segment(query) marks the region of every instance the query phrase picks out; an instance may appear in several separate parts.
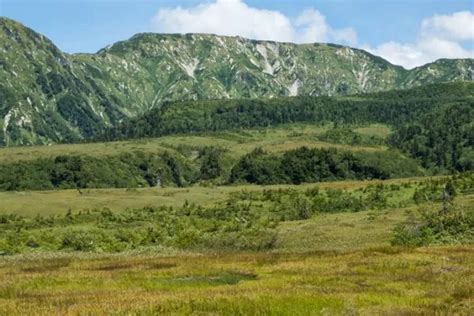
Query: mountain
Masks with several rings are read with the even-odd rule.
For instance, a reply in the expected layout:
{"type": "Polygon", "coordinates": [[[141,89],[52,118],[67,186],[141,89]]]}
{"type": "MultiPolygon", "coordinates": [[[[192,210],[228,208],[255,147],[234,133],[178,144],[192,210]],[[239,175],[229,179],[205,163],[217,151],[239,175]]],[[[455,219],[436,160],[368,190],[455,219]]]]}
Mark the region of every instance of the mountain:
{"type": "Polygon", "coordinates": [[[96,135],[108,127],[113,126],[128,118],[138,116],[169,101],[290,96],[341,95],[397,89],[405,89],[429,83],[473,80],[474,59],[442,60],[410,70],[391,64],[385,60],[362,50],[331,44],[298,44],[251,40],[242,38],[199,34],[188,34],[184,35],[143,33],[105,48],[94,54],[65,54],[44,36],[10,19],[0,17],[0,144],[5,145],[76,141],[96,135]]]}

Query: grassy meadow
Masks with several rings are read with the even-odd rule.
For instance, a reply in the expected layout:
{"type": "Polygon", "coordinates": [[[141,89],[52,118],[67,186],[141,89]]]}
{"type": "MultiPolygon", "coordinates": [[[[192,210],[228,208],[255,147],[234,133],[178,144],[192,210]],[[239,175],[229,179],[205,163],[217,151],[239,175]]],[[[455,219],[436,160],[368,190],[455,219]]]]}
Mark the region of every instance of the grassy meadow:
{"type": "MultiPolygon", "coordinates": [[[[357,181],[352,180],[290,185],[217,185],[205,181],[186,187],[25,191],[0,191],[0,315],[154,315],[158,314],[239,315],[470,315],[474,309],[474,245],[453,241],[450,246],[442,242],[420,247],[393,246],[394,230],[403,223],[420,219],[420,209],[435,213],[441,208],[440,193],[448,178],[439,176],[357,181]],[[13,253],[1,252],[6,244],[13,253]]],[[[1,163],[74,154],[101,157],[138,150],[150,153],[170,150],[180,154],[194,155],[187,149],[213,145],[226,148],[226,163],[230,164],[256,148],[263,148],[269,152],[282,152],[303,146],[328,148],[335,147],[355,151],[386,151],[384,144],[347,144],[336,141],[328,126],[292,125],[277,128],[104,143],[2,148],[0,154],[1,163]]],[[[473,176],[468,174],[453,180],[457,188],[456,199],[451,202],[463,216],[472,217],[474,208],[473,176]]],[[[384,125],[354,126],[353,131],[377,141],[388,137],[390,129],[384,125]]]]}
{"type": "Polygon", "coordinates": [[[473,306],[473,282],[474,256],[472,247],[462,246],[421,248],[409,250],[388,248],[384,247],[352,252],[272,253],[208,254],[204,255],[182,254],[164,257],[149,255],[105,257],[97,258],[61,256],[39,259],[23,258],[1,264],[0,271],[2,278],[0,290],[0,313],[7,315],[43,314],[81,315],[124,314],[152,315],[157,314],[209,314],[232,315],[276,314],[295,315],[362,314],[382,315],[457,314],[471,314],[473,306]]]}
{"type": "MultiPolygon", "coordinates": [[[[390,244],[394,227],[405,220],[418,209],[417,204],[404,207],[389,207],[356,212],[319,213],[306,220],[282,221],[276,228],[276,241],[272,250],[260,251],[181,250],[170,248],[154,247],[120,252],[115,254],[108,253],[63,251],[55,252],[36,252],[0,257],[0,314],[11,315],[85,315],[125,314],[130,315],[177,314],[209,314],[230,315],[269,314],[295,315],[362,314],[391,315],[449,314],[468,315],[474,307],[474,247],[470,245],[433,246],[414,248],[395,247],[390,244]]],[[[203,187],[125,191],[121,192],[137,196],[133,207],[140,205],[140,195],[162,190],[160,200],[171,192],[176,194],[170,202],[177,203],[176,195],[212,204],[233,194],[249,194],[270,189],[257,186],[237,186],[210,188],[203,187]]],[[[341,189],[357,192],[374,185],[375,181],[333,182],[290,187],[298,191],[310,190],[318,185],[320,189],[341,189]]],[[[468,211],[474,209],[474,194],[468,194],[457,197],[457,205],[468,211]]],[[[413,194],[413,186],[394,195],[390,195],[389,204],[410,199],[413,194]]],[[[384,184],[413,184],[424,179],[391,179],[384,184]]],[[[40,192],[50,200],[72,192],[40,192]]],[[[270,186],[271,190],[288,189],[288,186],[270,186]]],[[[427,203],[424,207],[439,208],[439,204],[427,203]]]]}
{"type": "MultiPolygon", "coordinates": [[[[170,206],[179,207],[186,201],[205,206],[213,205],[226,199],[229,194],[246,190],[253,191],[284,189],[293,189],[301,191],[315,187],[323,189],[336,189],[353,190],[365,187],[369,185],[386,184],[414,183],[426,179],[422,177],[383,180],[347,181],[326,182],[315,184],[287,185],[243,185],[221,186],[198,186],[179,188],[174,187],[164,188],[111,189],[88,189],[80,191],[72,189],[68,190],[6,192],[0,192],[0,214],[13,213],[26,216],[63,214],[69,210],[76,211],[98,208],[108,208],[115,212],[128,208],[137,208],[149,206],[170,206]]],[[[406,190],[404,198],[408,199],[413,194],[413,190],[406,190]]]]}
{"type": "MultiPolygon", "coordinates": [[[[40,158],[46,158],[61,155],[88,155],[96,157],[110,156],[133,151],[142,151],[148,153],[155,153],[167,150],[177,150],[181,146],[193,147],[216,146],[227,148],[230,157],[235,159],[249,152],[258,147],[268,151],[283,151],[304,146],[323,148],[335,148],[359,151],[370,151],[385,150],[386,146],[355,146],[340,144],[319,140],[319,136],[332,128],[331,124],[320,126],[305,124],[291,124],[273,128],[198,134],[194,135],[177,135],[135,140],[120,141],[101,143],[73,144],[55,144],[48,146],[8,147],[0,149],[0,163],[29,160],[40,158]]],[[[354,127],[355,132],[365,135],[386,138],[390,133],[390,128],[379,123],[362,127],[354,127]]]]}
{"type": "MultiPolygon", "coordinates": [[[[83,253],[42,253],[0,258],[0,313],[5,315],[48,314],[74,315],[79,314],[205,314],[237,315],[260,314],[306,315],[349,314],[404,314],[408,315],[429,314],[469,314],[474,306],[473,292],[474,248],[468,245],[440,246],[417,248],[399,248],[390,246],[391,228],[406,217],[411,209],[393,209],[376,213],[372,211],[344,214],[323,214],[304,221],[286,222],[278,228],[278,241],[274,250],[265,252],[187,252],[158,249],[141,252],[126,252],[112,255],[83,253]]],[[[474,200],[472,196],[462,202],[474,206],[474,200]]]]}

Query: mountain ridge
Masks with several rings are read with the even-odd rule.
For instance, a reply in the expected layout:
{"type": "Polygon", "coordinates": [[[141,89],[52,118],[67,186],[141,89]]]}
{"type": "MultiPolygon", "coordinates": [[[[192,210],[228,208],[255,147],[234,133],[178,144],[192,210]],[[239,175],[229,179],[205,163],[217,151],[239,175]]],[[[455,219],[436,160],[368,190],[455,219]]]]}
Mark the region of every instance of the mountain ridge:
{"type": "Polygon", "coordinates": [[[380,56],[374,54],[364,49],[345,45],[327,42],[299,43],[287,41],[261,40],[243,37],[238,35],[221,35],[214,33],[168,33],[146,32],[140,32],[131,36],[127,39],[121,40],[105,46],[94,53],[86,53],[82,52],[70,53],[70,55],[97,55],[105,52],[115,45],[118,44],[127,42],[148,36],[165,37],[176,37],[180,38],[192,36],[207,36],[213,38],[217,37],[241,40],[257,43],[282,44],[286,44],[296,46],[311,46],[315,45],[328,46],[338,48],[348,48],[352,50],[359,51],[374,58],[380,59],[384,62],[388,63],[393,66],[409,71],[419,68],[423,68],[432,64],[435,64],[446,61],[468,61],[473,59],[471,58],[440,58],[428,63],[408,69],[401,65],[394,64],[380,56]]]}
{"type": "Polygon", "coordinates": [[[242,38],[207,34],[173,34],[139,33],[126,40],[117,42],[92,54],[65,54],[43,35],[8,18],[0,18],[0,119],[0,145],[18,145],[73,141],[94,136],[105,128],[116,125],[125,119],[139,115],[167,101],[178,101],[212,99],[257,98],[269,98],[281,96],[298,96],[342,95],[409,88],[430,83],[473,80],[474,59],[441,60],[410,70],[392,64],[382,58],[365,51],[340,45],[321,43],[301,44],[260,41],[242,38]]]}

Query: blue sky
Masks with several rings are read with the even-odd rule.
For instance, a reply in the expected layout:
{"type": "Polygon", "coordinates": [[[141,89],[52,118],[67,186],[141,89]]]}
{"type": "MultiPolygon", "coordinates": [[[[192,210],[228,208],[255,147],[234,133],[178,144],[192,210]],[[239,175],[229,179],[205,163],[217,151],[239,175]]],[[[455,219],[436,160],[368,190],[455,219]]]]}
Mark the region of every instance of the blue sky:
{"type": "Polygon", "coordinates": [[[128,38],[137,32],[209,32],[265,39],[302,42],[322,41],[340,43],[363,48],[408,68],[442,57],[472,57],[474,34],[474,0],[377,0],[324,0],[320,1],[294,0],[158,0],[0,0],[0,15],[17,20],[50,38],[61,49],[67,52],[94,52],[111,43],[128,38]],[[253,26],[247,25],[249,16],[253,16],[253,26]],[[429,25],[422,28],[422,23],[429,25]]]}

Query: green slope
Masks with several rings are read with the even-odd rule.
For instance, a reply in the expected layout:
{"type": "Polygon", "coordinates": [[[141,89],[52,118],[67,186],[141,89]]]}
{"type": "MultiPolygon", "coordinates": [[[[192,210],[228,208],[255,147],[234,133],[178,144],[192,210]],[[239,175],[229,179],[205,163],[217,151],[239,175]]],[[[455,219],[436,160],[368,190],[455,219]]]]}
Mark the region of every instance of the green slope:
{"type": "Polygon", "coordinates": [[[0,17],[0,144],[7,145],[58,142],[66,142],[93,136],[108,126],[114,126],[123,119],[141,114],[168,101],[184,100],[289,96],[341,95],[412,87],[429,83],[463,80],[472,80],[473,59],[443,60],[408,71],[361,50],[330,44],[297,44],[249,40],[244,38],[197,34],[171,35],[144,33],[101,50],[95,54],[65,55],[47,38],[10,19],[0,17]]]}

